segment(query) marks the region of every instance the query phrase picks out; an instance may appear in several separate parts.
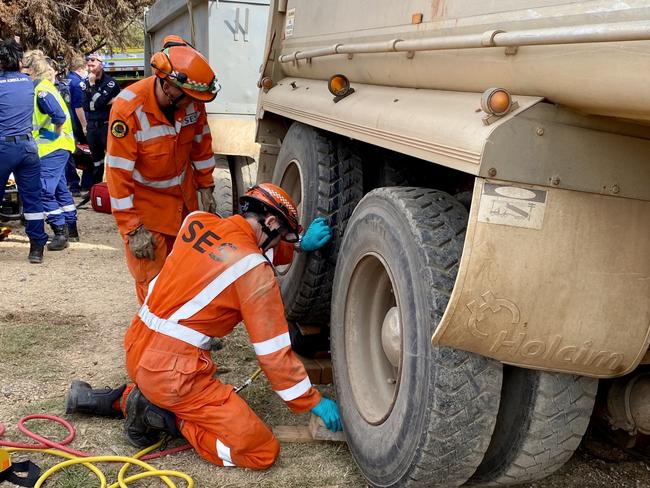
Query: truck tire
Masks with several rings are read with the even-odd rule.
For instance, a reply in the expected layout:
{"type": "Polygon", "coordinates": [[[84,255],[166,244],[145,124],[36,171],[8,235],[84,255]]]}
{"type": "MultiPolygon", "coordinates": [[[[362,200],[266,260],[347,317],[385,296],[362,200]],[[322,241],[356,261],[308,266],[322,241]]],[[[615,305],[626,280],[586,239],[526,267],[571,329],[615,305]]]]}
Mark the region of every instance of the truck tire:
{"type": "Polygon", "coordinates": [[[595,401],[598,383],[596,379],[566,374],[528,370],[511,366],[504,366],[501,402],[494,434],[483,461],[472,478],[470,483],[486,486],[508,485],[531,482],[548,476],[561,467],[571,456],[580,443],[589,422],[595,401]]]}
{"type": "Polygon", "coordinates": [[[215,157],[216,161],[216,165],[213,171],[213,176],[214,186],[213,195],[215,199],[217,207],[217,213],[223,218],[231,216],[236,208],[233,191],[233,185],[230,168],[226,157],[215,157]]]}
{"type": "Polygon", "coordinates": [[[331,341],[334,378],[346,438],[352,454],[365,478],[374,486],[458,486],[467,481],[480,463],[491,439],[499,405],[501,382],[501,364],[481,356],[451,348],[431,346],[431,336],[443,315],[453,288],[463,247],[467,216],[466,210],[448,194],[434,190],[410,187],[377,188],[366,195],[355,209],[344,236],[336,269],[332,299],[331,341]]]}
{"type": "Polygon", "coordinates": [[[333,234],[332,240],[320,250],[296,254],[291,265],[279,268],[279,277],[287,319],[306,325],[325,326],[329,325],[331,291],[337,255],[343,233],[354,208],[363,195],[362,165],[360,160],[345,141],[335,139],[327,133],[299,123],[294,123],[286,134],[273,172],[273,183],[278,184],[294,198],[299,209],[301,223],[305,228],[318,216],[326,217],[333,234]]]}
{"type": "Polygon", "coordinates": [[[245,192],[257,183],[258,163],[254,158],[243,156],[229,156],[228,161],[230,166],[233,184],[233,197],[235,204],[235,213],[238,213],[239,209],[239,205],[238,200],[245,192]]]}

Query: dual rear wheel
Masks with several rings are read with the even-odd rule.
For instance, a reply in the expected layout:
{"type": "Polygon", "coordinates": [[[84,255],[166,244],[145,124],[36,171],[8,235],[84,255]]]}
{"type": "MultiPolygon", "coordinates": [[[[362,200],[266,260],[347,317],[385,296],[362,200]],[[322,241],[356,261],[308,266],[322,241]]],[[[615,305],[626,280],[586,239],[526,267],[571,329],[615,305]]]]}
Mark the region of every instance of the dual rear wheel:
{"type": "Polygon", "coordinates": [[[350,142],[295,122],[286,135],[275,169],[274,182],[281,184],[299,203],[305,225],[318,215],[326,216],[335,230],[333,244],[319,252],[300,254],[290,268],[282,272],[281,285],[289,320],[330,326],[334,379],[346,436],[352,454],[364,476],[373,486],[415,486],[504,485],[528,482],[549,475],[565,463],[577,447],[589,422],[598,382],[588,378],[514,368],[468,352],[431,346],[430,339],[446,308],[462,255],[468,211],[458,200],[443,191],[414,187],[383,187],[363,195],[362,159],[350,149],[350,142]]]}

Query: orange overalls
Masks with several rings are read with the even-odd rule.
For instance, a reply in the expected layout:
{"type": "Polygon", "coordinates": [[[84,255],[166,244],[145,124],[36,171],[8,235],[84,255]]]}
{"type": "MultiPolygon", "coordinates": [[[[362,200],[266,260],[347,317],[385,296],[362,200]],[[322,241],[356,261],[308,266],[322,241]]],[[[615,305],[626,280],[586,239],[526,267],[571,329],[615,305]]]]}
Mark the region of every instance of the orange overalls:
{"type": "Polygon", "coordinates": [[[212,142],[204,104],[193,102],[185,108],[177,110],[174,116],[175,124],[171,125],[160,109],[155,99],[154,88],[157,78],[149,77],[130,86],[117,96],[111,110],[106,160],[107,178],[112,210],[124,242],[127,265],[135,280],[138,299],[142,303],[146,295],[148,283],[157,275],[171,249],[175,237],[185,216],[190,212],[198,209],[197,189],[213,186],[212,174],[215,164],[212,148],[212,142]],[[156,242],[154,261],[135,258],[128,247],[127,234],[141,225],[152,233],[156,242]]]}
{"type": "MultiPolygon", "coordinates": [[[[271,267],[257,246],[253,229],[243,217],[237,215],[226,219],[204,212],[192,212],[185,220],[170,254],[157,278],[151,282],[146,300],[127,331],[125,341],[127,371],[149,401],[174,413],[182,434],[203,458],[218,465],[262,469],[271,466],[279,455],[279,444],[269,429],[230,386],[213,377],[217,369],[210,356],[210,338],[227,336],[242,319],[259,362],[273,389],[295,413],[308,411],[320,401],[320,394],[313,388],[302,364],[292,351],[279,287],[271,267]]],[[[286,263],[290,256],[274,256],[277,264],[286,263]]]]}

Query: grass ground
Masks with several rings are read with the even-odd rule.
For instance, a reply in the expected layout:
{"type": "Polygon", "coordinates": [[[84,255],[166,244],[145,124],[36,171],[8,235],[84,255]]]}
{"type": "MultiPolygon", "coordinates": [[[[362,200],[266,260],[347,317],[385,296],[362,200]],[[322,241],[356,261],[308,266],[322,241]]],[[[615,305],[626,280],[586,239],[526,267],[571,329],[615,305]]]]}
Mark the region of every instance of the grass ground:
{"type": "MultiPolygon", "coordinates": [[[[46,252],[44,265],[30,265],[26,259],[28,244],[20,226],[16,225],[9,239],[0,243],[0,337],[0,421],[8,429],[2,440],[27,441],[15,426],[19,419],[27,414],[44,413],[58,415],[72,422],[78,431],[71,447],[101,455],[131,455],[136,451],[125,442],[122,431],[124,421],[64,414],[64,394],[73,379],[84,379],[95,387],[116,386],[126,381],[122,343],[123,335],[137,308],[132,282],[124,263],[121,243],[111,216],[83,209],[78,217],[82,241],[61,252],[46,252]]],[[[246,487],[365,486],[345,445],[320,443],[300,444],[285,443],[278,461],[271,469],[261,472],[235,468],[220,468],[203,461],[192,450],[152,462],[156,467],[187,472],[199,487],[246,487]]],[[[217,364],[228,372],[221,375],[223,381],[238,385],[257,369],[257,364],[245,331],[241,326],[224,341],[224,348],[213,355],[217,364]]],[[[307,425],[309,417],[293,415],[273,392],[263,375],[241,394],[268,425],[307,425]]],[[[93,475],[83,467],[74,467],[58,473],[46,483],[49,488],[87,488],[99,486],[93,475]]],[[[51,439],[62,439],[67,433],[59,425],[44,421],[31,421],[27,427],[51,439]]],[[[52,456],[31,453],[16,455],[15,460],[30,458],[45,469],[60,461],[52,456]]],[[[103,465],[109,481],[114,481],[118,468],[112,465],[103,465]]],[[[142,480],[133,486],[165,486],[158,480],[142,480]]]]}

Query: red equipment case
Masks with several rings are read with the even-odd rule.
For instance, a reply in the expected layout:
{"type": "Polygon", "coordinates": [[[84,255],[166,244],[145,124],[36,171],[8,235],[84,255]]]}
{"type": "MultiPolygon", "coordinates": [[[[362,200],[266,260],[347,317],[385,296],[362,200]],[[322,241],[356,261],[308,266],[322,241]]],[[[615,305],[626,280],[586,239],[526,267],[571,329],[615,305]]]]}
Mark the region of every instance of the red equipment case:
{"type": "Polygon", "coordinates": [[[95,211],[105,213],[111,213],[111,207],[109,194],[107,184],[106,182],[102,182],[96,184],[91,187],[90,195],[90,199],[92,207],[95,211]]]}

